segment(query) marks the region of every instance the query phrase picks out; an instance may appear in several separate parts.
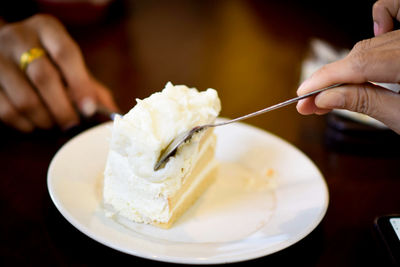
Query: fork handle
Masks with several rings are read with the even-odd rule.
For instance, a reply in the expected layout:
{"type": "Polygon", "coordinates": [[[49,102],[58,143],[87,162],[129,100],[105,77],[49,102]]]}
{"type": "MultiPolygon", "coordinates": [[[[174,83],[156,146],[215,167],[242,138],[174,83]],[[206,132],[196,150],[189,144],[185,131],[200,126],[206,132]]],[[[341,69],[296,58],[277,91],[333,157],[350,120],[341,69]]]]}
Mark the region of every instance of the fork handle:
{"type": "Polygon", "coordinates": [[[222,122],[220,123],[207,125],[208,127],[212,127],[224,125],[243,120],[271,111],[288,105],[299,101],[300,100],[304,99],[330,89],[343,85],[343,83],[339,83],[314,91],[313,91],[307,94],[293,98],[266,108],[231,120],[222,122]]]}

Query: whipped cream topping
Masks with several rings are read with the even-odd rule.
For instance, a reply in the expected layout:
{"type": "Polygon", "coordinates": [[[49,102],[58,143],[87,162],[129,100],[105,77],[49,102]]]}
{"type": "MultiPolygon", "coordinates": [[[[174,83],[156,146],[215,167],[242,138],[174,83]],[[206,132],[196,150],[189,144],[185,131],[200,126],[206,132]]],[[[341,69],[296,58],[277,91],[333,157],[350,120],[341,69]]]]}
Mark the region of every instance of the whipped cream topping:
{"type": "MultiPolygon", "coordinates": [[[[169,159],[164,168],[154,171],[154,166],[162,150],[179,134],[198,125],[213,122],[218,115],[221,107],[217,93],[213,88],[200,92],[195,89],[182,85],[175,86],[171,83],[167,83],[166,88],[143,100],[137,100],[137,104],[125,115],[114,119],[108,157],[104,174],[104,183],[103,194],[105,206],[110,206],[109,210],[117,213],[137,222],[148,222],[153,221],[167,222],[170,215],[168,197],[174,194],[180,188],[187,173],[191,171],[202,153],[199,144],[200,134],[196,136],[189,142],[181,146],[175,155],[169,159]]],[[[215,138],[209,138],[203,148],[215,144],[215,138]]]]}
{"type": "Polygon", "coordinates": [[[195,126],[212,122],[218,115],[221,107],[217,93],[213,88],[199,93],[196,89],[181,85],[174,86],[170,81],[161,92],[155,93],[149,97],[143,100],[137,99],[137,105],[132,109],[123,117],[115,118],[112,134],[110,149],[118,153],[128,160],[130,169],[133,175],[155,182],[161,182],[178,173],[191,154],[190,150],[195,148],[188,146],[184,146],[177,152],[176,156],[170,158],[165,167],[157,171],[154,171],[154,166],[162,150],[179,134],[195,126]]]}

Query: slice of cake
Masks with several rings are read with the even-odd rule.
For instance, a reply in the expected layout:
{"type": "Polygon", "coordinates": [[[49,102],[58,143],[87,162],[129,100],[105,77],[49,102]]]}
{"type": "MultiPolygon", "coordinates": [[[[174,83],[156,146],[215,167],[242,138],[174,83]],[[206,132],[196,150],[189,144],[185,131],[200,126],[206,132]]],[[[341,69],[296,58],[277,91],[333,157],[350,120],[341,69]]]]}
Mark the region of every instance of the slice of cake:
{"type": "Polygon", "coordinates": [[[192,139],[180,147],[174,156],[170,158],[163,168],[154,172],[154,166],[160,154],[177,135],[198,125],[213,122],[219,114],[220,108],[220,103],[217,93],[213,88],[199,93],[196,89],[180,85],[176,86],[168,83],[163,91],[154,94],[143,100],[138,100],[135,107],[122,117],[116,117],[113,125],[109,151],[104,176],[103,198],[104,204],[107,210],[136,222],[151,224],[165,228],[169,228],[173,223],[204,191],[213,180],[216,174],[217,166],[214,157],[216,138],[212,128],[204,132],[194,135],[192,139]]]}

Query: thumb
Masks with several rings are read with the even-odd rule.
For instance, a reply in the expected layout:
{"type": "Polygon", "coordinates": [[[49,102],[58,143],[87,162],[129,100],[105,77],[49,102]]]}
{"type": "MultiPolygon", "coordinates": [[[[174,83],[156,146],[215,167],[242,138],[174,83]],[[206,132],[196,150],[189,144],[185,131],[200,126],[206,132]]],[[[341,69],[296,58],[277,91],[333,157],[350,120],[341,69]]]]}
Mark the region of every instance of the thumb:
{"type": "Polygon", "coordinates": [[[315,99],[315,105],[321,109],[344,109],[368,115],[382,122],[395,131],[400,134],[400,119],[398,115],[400,112],[400,95],[381,87],[368,83],[363,84],[358,84],[341,86],[341,87],[325,91],[317,95],[315,99]]]}

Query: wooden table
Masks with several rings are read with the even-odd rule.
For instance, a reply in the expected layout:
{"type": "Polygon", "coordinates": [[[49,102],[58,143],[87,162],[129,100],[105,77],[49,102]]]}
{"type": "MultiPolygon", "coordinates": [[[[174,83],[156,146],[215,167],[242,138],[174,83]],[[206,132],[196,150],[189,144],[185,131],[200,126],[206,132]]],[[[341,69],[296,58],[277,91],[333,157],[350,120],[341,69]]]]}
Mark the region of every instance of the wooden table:
{"type": "MultiPolygon", "coordinates": [[[[343,0],[332,4],[315,1],[234,1],[132,1],[114,3],[107,16],[94,25],[68,28],[81,46],[88,65],[95,76],[112,90],[121,109],[126,112],[135,104],[135,98],[143,98],[163,88],[167,81],[196,87],[202,90],[211,87],[218,90],[222,103],[222,117],[235,117],[294,96],[299,82],[301,64],[308,52],[311,37],[321,38],[339,47],[350,48],[355,42],[372,35],[371,1],[354,1],[350,4],[343,0]]],[[[308,236],[294,245],[275,254],[250,261],[245,264],[323,266],[382,265],[387,262],[373,234],[373,219],[381,214],[400,213],[400,155],[399,136],[389,131],[377,131],[341,120],[334,116],[300,116],[293,106],[246,121],[279,136],[295,145],[314,161],[323,174],[329,187],[330,203],[326,216],[318,227],[308,236]]],[[[2,217],[0,221],[0,264],[4,266],[25,265],[42,266],[89,265],[157,263],[121,253],[98,243],[84,235],[67,222],[53,205],[46,188],[46,174],[49,163],[56,152],[64,143],[83,130],[98,122],[90,121],[68,132],[54,131],[22,135],[4,127],[1,128],[0,160],[2,168],[0,183],[0,206],[2,217]]]]}

